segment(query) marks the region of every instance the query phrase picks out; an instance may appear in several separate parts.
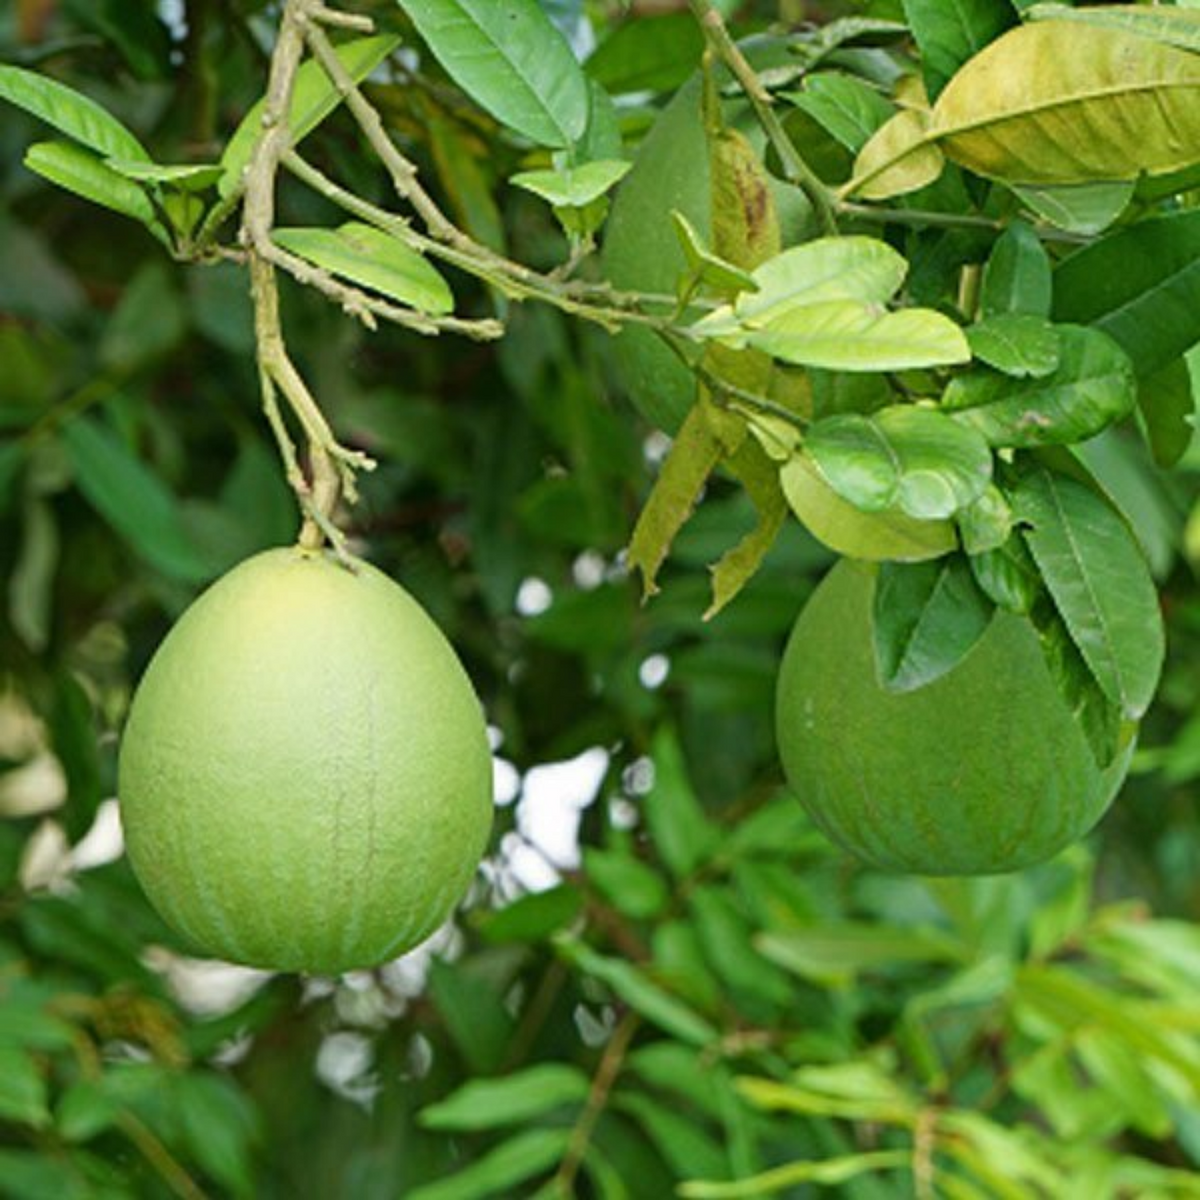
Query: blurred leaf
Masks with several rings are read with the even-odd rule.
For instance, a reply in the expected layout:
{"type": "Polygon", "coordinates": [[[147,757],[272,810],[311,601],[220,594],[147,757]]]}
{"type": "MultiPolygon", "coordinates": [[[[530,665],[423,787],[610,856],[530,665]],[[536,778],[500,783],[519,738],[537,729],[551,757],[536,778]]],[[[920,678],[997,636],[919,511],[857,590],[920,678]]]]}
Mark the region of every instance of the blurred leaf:
{"type": "Polygon", "coordinates": [[[1185,210],[1138,222],[1122,228],[1070,255],[1054,270],[1054,316],[1056,321],[1071,321],[1092,326],[1111,336],[1130,356],[1139,376],[1152,376],[1200,341],[1200,210],[1185,210]]]}
{"type": "Polygon", "coordinates": [[[727,1158],[719,1142],[708,1133],[689,1115],[684,1115],[642,1094],[630,1091],[619,1091],[613,1099],[614,1108],[629,1114],[667,1162],[674,1174],[681,1178],[700,1176],[721,1178],[728,1174],[727,1158]]]}
{"type": "MultiPolygon", "coordinates": [[[[20,554],[8,580],[8,612],[13,630],[29,650],[36,654],[44,651],[49,641],[51,629],[54,579],[59,564],[60,542],[58,525],[52,507],[43,499],[30,495],[23,506],[20,554]]],[[[3,481],[0,479],[0,502],[3,498],[3,481]]],[[[0,475],[4,466],[0,462],[0,475]]]]}
{"type": "Polygon", "coordinates": [[[48,723],[52,747],[65,773],[67,782],[67,800],[61,814],[69,839],[79,840],[92,825],[103,794],[103,785],[96,729],[91,700],[75,677],[65,670],[59,670],[54,679],[54,697],[48,723]]]}
{"type": "Polygon", "coordinates": [[[115,372],[129,372],[145,366],[151,361],[172,351],[186,334],[185,314],[172,275],[162,262],[155,260],[145,264],[132,278],[122,294],[120,302],[107,323],[100,345],[100,361],[104,368],[115,372]]]}
{"type": "Polygon", "coordinates": [[[507,238],[502,217],[493,194],[493,186],[466,137],[455,123],[435,114],[430,117],[428,124],[430,148],[440,181],[449,198],[452,211],[459,225],[483,244],[500,253],[505,253],[507,238]]]}
{"type": "Polygon", "coordinates": [[[604,850],[588,847],[584,853],[584,870],[589,882],[596,887],[617,910],[636,920],[650,919],[661,913],[666,906],[669,896],[665,881],[653,868],[628,854],[615,850],[604,850]]]}
{"type": "Polygon", "coordinates": [[[113,171],[90,152],[68,142],[39,142],[29,147],[25,157],[25,164],[29,169],[62,187],[95,203],[137,220],[146,226],[155,237],[165,241],[165,235],[150,201],[141,187],[113,171]]]}
{"type": "Polygon", "coordinates": [[[586,129],[589,110],[589,84],[567,43],[534,0],[398,0],[444,69],[475,101],[503,123],[539,145],[563,148],[579,140],[586,129]]]}
{"type": "Polygon", "coordinates": [[[101,420],[87,415],[75,418],[63,428],[62,435],[79,488],[104,518],[126,539],[147,563],[171,578],[190,583],[205,582],[211,572],[186,534],[174,496],[158,476],[152,473],[101,420]]]}
{"type": "MultiPolygon", "coordinates": [[[[474,1161],[455,1170],[453,1174],[445,1179],[418,1187],[408,1192],[408,1200],[481,1200],[504,1193],[555,1167],[567,1148],[571,1133],[569,1129],[535,1129],[516,1135],[474,1161]]],[[[531,1194],[527,1188],[522,1188],[522,1194],[531,1194]]]]}
{"type": "Polygon", "coordinates": [[[1052,277],[1049,257],[1034,229],[1026,221],[1012,221],[996,241],[984,267],[980,297],[980,311],[984,318],[1013,313],[1045,318],[1050,316],[1052,296],[1052,277]]]}
{"type": "Polygon", "coordinates": [[[696,870],[720,844],[720,834],[704,813],[692,787],[678,739],[669,726],[659,730],[651,750],[654,772],[653,786],[641,802],[656,851],[673,875],[680,878],[696,870]]]}
{"type": "Polygon", "coordinates": [[[431,1129],[472,1131],[525,1122],[562,1108],[581,1106],[589,1095],[590,1079],[580,1068],[559,1063],[543,1063],[510,1073],[499,1079],[473,1079],[458,1088],[448,1097],[421,1110],[420,1122],[431,1129]]]}
{"type": "Polygon", "coordinates": [[[789,980],[773,963],[761,957],[751,945],[751,927],[725,890],[709,886],[701,886],[692,891],[688,898],[688,906],[707,959],[720,977],[728,986],[773,1006],[785,1006],[792,999],[793,990],[789,980]]]}
{"type": "Polygon", "coordinates": [[[934,562],[913,564],[883,563],[878,572],[872,624],[876,668],[881,684],[889,691],[901,693],[922,687],[954,669],[986,631],[993,616],[993,605],[975,582],[966,559],[960,555],[951,555],[934,562]]]}
{"type": "Polygon", "coordinates": [[[839,922],[828,922],[808,929],[779,933],[759,933],[754,939],[754,945],[765,957],[804,978],[823,984],[844,984],[859,972],[885,968],[897,964],[928,962],[952,962],[962,957],[963,950],[954,939],[936,930],[927,928],[903,928],[839,922]]]}
{"type": "Polygon", "coordinates": [[[479,964],[468,961],[456,965],[434,959],[429,976],[430,993],[452,1039],[472,1072],[485,1074],[498,1070],[510,1043],[514,1026],[513,1017],[492,984],[480,975],[479,964]]]}
{"type": "Polygon", "coordinates": [[[47,1083],[34,1059],[25,1050],[0,1047],[0,1119],[40,1128],[50,1124],[47,1083]]]}
{"type": "Polygon", "coordinates": [[[486,940],[493,943],[520,942],[535,942],[547,939],[558,930],[572,923],[583,909],[582,893],[572,885],[563,884],[545,891],[523,896],[500,909],[487,914],[479,920],[480,931],[486,940]]]}
{"type": "Polygon", "coordinates": [[[58,1130],[62,1137],[71,1142],[85,1142],[112,1127],[121,1111],[120,1107],[98,1082],[82,1079],[69,1086],[63,1094],[58,1104],[55,1119],[58,1130]]]}
{"type": "Polygon", "coordinates": [[[99,104],[64,84],[36,72],[12,65],[0,64],[0,98],[21,108],[83,145],[103,155],[148,162],[150,158],[135,135],[99,104]]]}
{"type": "Polygon", "coordinates": [[[619,959],[602,956],[581,942],[560,936],[556,943],[560,953],[577,968],[609,986],[618,997],[648,1020],[676,1038],[691,1044],[706,1045],[714,1041],[717,1035],[716,1029],[684,1003],[656,985],[634,964],[619,959]]]}
{"type": "Polygon", "coordinates": [[[420,254],[398,239],[364,223],[348,222],[335,230],[311,228],[275,228],[271,235],[274,242],[284,249],[336,275],[423,312],[439,315],[450,313],[454,306],[453,295],[441,274],[420,254]]]}
{"type": "Polygon", "coordinates": [[[1131,412],[1136,400],[1136,386],[1130,359],[1115,341],[1094,329],[1064,324],[1056,328],[1059,355],[1056,367],[1042,377],[1016,381],[995,371],[979,370],[954,378],[946,389],[942,402],[943,409],[979,431],[991,446],[1024,447],[1082,442],[1131,412]]]}
{"type": "Polygon", "coordinates": [[[811,424],[806,441],[807,450],[824,479],[844,498],[868,513],[897,508],[912,518],[931,520],[946,518],[978,498],[991,481],[992,455],[981,435],[941,412],[912,405],[897,405],[868,416],[849,414],[828,417],[811,424]]]}
{"type": "Polygon", "coordinates": [[[585,68],[589,76],[613,95],[635,92],[672,90],[687,80],[699,64],[704,45],[704,38],[699,26],[689,13],[675,12],[658,15],[650,14],[628,19],[617,26],[588,57],[585,68]]]}
{"type": "Polygon", "coordinates": [[[1040,378],[1051,374],[1059,366],[1061,345],[1059,330],[1044,318],[1020,313],[1001,313],[982,319],[965,330],[974,357],[1010,376],[1040,378]]]}
{"type": "Polygon", "coordinates": [[[59,1200],[93,1200],[97,1193],[84,1180],[69,1161],[48,1156],[42,1151],[0,1147],[0,1178],[3,1182],[6,1196],[12,1200],[46,1200],[49,1196],[59,1200]]]}
{"type": "Polygon", "coordinates": [[[910,1165],[911,1152],[886,1150],[807,1161],[798,1161],[770,1169],[750,1178],[728,1183],[704,1181],[690,1181],[679,1186],[678,1194],[690,1200],[735,1200],[739,1198],[771,1195],[799,1185],[813,1183],[824,1186],[835,1186],[848,1183],[860,1175],[907,1170],[910,1165]]]}
{"type": "MultiPolygon", "coordinates": [[[[301,64],[296,74],[288,117],[290,141],[294,147],[324,120],[341,102],[341,96],[319,62],[311,59],[301,64]]],[[[224,173],[219,183],[220,196],[228,198],[243,188],[243,175],[262,130],[264,101],[260,100],[246,114],[226,144],[221,160],[224,173]]],[[[335,51],[348,75],[358,84],[399,46],[401,38],[390,33],[343,42],[335,51]]]]}
{"type": "Polygon", "coordinates": [[[1092,491],[1070,479],[1040,469],[1022,479],[1013,500],[1018,517],[1032,526],[1025,539],[1072,637],[1105,695],[1131,719],[1140,717],[1154,696],[1164,656],[1163,631],[1156,590],[1140,550],[1122,519],[1092,491]]]}
{"type": "Polygon", "coordinates": [[[173,1095],[183,1140],[197,1163],[232,1196],[251,1197],[255,1191],[250,1154],[251,1146],[257,1135],[257,1115],[243,1092],[229,1079],[211,1072],[185,1071],[173,1077],[173,1095]]]}
{"type": "Polygon", "coordinates": [[[1109,6],[1089,5],[1077,8],[1065,3],[1034,3],[1026,10],[1025,17],[1031,20],[1077,21],[1091,25],[1119,30],[1185,49],[1200,51],[1200,19],[1193,10],[1183,6],[1145,8],[1132,5],[1109,6]]]}

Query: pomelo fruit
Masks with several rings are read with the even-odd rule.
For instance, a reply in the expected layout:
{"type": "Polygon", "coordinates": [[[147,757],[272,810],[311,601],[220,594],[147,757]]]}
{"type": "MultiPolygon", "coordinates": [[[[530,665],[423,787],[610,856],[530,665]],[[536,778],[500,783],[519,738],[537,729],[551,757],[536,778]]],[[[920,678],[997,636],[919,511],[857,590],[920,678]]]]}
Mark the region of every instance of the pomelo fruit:
{"type": "Polygon", "coordinates": [[[1132,735],[1110,765],[1101,771],[1086,739],[1048,672],[1034,627],[1024,618],[998,611],[983,637],[950,672],[921,688],[902,694],[887,693],[878,681],[872,641],[872,605],[877,567],[844,559],[823,580],[797,620],[784,655],[777,683],[776,734],[787,782],[820,828],[834,841],[863,860],[886,869],[933,875],[1001,874],[1043,861],[1087,833],[1107,810],[1125,776],[1133,746],[1132,735]]]}
{"type": "MultiPolygon", "coordinates": [[[[687,264],[670,216],[673,209],[681,212],[704,238],[711,239],[711,175],[703,119],[701,82],[698,75],[678,91],[656,120],[617,191],[604,232],[602,262],[606,277],[619,289],[671,296],[687,264]]],[[[643,326],[629,325],[612,342],[619,377],[635,407],[648,421],[672,434],[677,432],[696,396],[696,378],[657,335],[643,326]]],[[[807,235],[811,210],[798,189],[775,180],[771,186],[785,246],[807,235]]],[[[725,120],[761,150],[763,137],[746,102],[734,101],[724,107],[725,120]]]]}
{"type": "Polygon", "coordinates": [[[378,964],[420,943],[444,921],[469,884],[488,839],[492,818],[491,762],[482,708],[452,648],[426,613],[399,585],[365,562],[354,573],[323,553],[290,548],[267,551],[243,562],[213,585],[188,609],[158,649],[136,691],[120,751],[118,792],[129,858],[141,885],[166,921],[208,954],[258,967],[328,973],[378,964]]]}

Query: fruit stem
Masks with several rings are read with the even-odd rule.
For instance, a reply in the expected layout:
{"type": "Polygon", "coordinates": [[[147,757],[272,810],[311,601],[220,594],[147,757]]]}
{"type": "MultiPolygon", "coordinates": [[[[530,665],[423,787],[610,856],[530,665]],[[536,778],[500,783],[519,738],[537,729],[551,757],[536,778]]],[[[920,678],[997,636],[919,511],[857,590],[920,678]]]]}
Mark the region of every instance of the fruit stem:
{"type": "Polygon", "coordinates": [[[689,4],[710,48],[734,76],[753,108],[760,125],[778,155],[785,177],[802,191],[812,206],[822,233],[826,235],[837,235],[837,225],[834,195],[807,162],[787,134],[772,106],[772,98],[728,30],[723,17],[710,0],[689,0],[689,4]]]}

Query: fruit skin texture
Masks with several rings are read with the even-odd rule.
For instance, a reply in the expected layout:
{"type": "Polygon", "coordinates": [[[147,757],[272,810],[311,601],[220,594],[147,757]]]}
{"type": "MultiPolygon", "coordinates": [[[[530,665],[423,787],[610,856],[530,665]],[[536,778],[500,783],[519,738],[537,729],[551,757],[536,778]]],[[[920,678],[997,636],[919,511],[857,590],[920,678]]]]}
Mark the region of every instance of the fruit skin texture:
{"type": "Polygon", "coordinates": [[[167,922],[209,954],[263,968],[331,973],[378,964],[420,943],[442,923],[467,888],[487,842],[492,820],[491,761],[483,715],[469,679],[440,630],[407,592],[375,568],[360,562],[356,574],[322,554],[291,548],[271,550],[247,560],[217,582],[188,609],[159,648],[137,689],[121,747],[118,790],[128,854],[141,885],[167,922]]]}
{"type": "Polygon", "coordinates": [[[1099,770],[1084,735],[1054,685],[1030,622],[1000,611],[981,639],[952,671],[924,687],[899,695],[886,692],[877,680],[871,634],[871,610],[877,568],[844,559],[825,578],[799,617],[787,646],[777,682],[776,732],[782,762],[790,786],[823,832],[853,855],[886,869],[932,875],[991,874],[1015,870],[1044,860],[1087,833],[1106,811],[1124,779],[1133,747],[1133,737],[1106,769],[1099,770]]]}

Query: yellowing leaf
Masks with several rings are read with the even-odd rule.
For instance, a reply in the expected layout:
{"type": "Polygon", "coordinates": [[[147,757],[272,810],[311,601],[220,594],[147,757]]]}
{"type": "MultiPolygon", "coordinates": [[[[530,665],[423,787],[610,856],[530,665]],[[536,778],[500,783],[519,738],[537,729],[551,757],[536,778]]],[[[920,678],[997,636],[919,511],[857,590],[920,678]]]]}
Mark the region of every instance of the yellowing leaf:
{"type": "Polygon", "coordinates": [[[852,179],[841,188],[842,197],[856,196],[865,199],[883,199],[915,191],[935,181],[944,169],[944,158],[941,150],[928,136],[930,117],[927,111],[920,108],[903,108],[877,130],[856,158],[852,179]]]}

